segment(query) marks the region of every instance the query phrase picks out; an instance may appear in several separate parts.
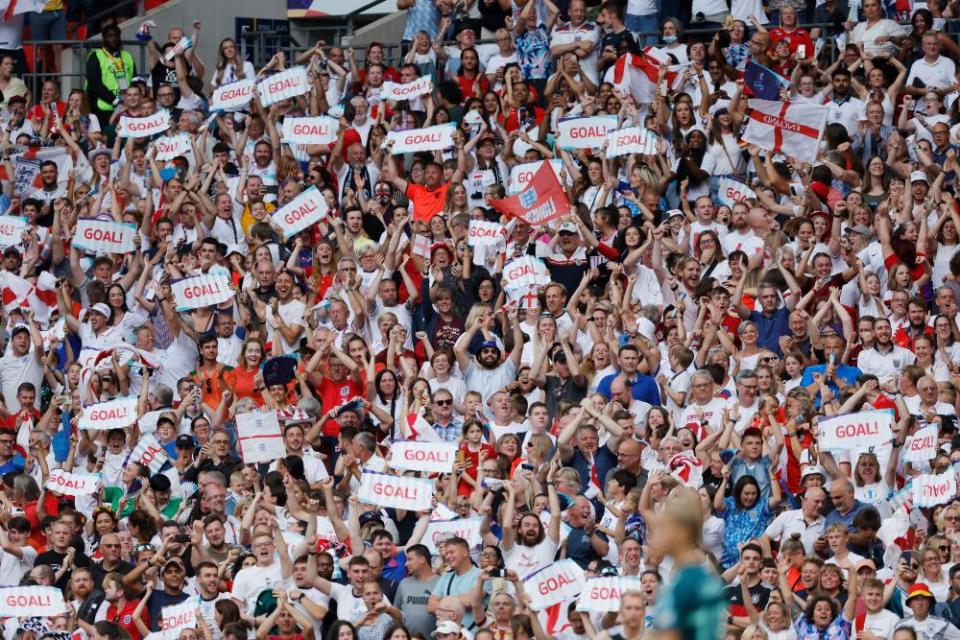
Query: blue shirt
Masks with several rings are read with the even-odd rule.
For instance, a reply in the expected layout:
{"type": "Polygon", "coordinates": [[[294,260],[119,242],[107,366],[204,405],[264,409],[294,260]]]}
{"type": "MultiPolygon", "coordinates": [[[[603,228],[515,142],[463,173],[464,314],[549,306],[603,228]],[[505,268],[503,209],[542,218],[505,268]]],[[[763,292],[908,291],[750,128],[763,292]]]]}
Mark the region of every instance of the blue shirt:
{"type": "Polygon", "coordinates": [[[789,311],[786,307],[780,307],[769,316],[759,311],[753,311],[748,318],[756,324],[759,332],[758,345],[763,348],[774,352],[779,357],[783,357],[779,343],[779,338],[790,334],[788,323],[789,311]]]}
{"type": "MultiPolygon", "coordinates": [[[[574,528],[570,530],[567,539],[567,558],[572,560],[578,564],[582,569],[586,569],[591,561],[601,559],[601,557],[594,549],[590,540],[590,536],[587,536],[582,528],[574,528]]],[[[594,535],[608,542],[608,537],[603,533],[595,529],[594,535]]]]}
{"type": "MultiPolygon", "coordinates": [[[[653,406],[660,406],[661,403],[658,385],[652,377],[637,373],[635,381],[631,382],[628,381],[631,386],[631,394],[634,399],[645,402],[653,406]]],[[[603,379],[598,386],[597,391],[609,399],[611,395],[610,389],[613,381],[619,374],[610,374],[603,379]]]]}
{"type": "Polygon", "coordinates": [[[724,547],[721,562],[725,569],[738,562],[740,551],[737,544],[744,543],[751,539],[760,537],[773,519],[773,515],[770,510],[768,501],[760,497],[751,508],[745,509],[737,506],[733,497],[724,498],[725,510],[720,514],[724,522],[724,547]]]}
{"type": "MultiPolygon", "coordinates": [[[[855,384],[857,380],[863,373],[856,367],[840,363],[835,366],[834,377],[827,381],[827,386],[834,392],[835,397],[839,397],[839,388],[835,381],[836,378],[842,379],[847,385],[855,384]]],[[[809,366],[804,370],[800,385],[804,387],[811,385],[814,381],[814,374],[818,374],[823,375],[828,365],[823,364],[809,366]]],[[[815,405],[819,408],[822,402],[819,391],[815,399],[815,405]]]]}
{"type": "Polygon", "coordinates": [[[387,562],[383,563],[381,575],[386,578],[398,582],[402,580],[407,576],[406,561],[406,557],[405,552],[401,551],[395,556],[387,562]]]}
{"type": "Polygon", "coordinates": [[[853,507],[848,514],[844,515],[836,508],[825,517],[823,528],[825,532],[830,525],[836,522],[840,522],[846,525],[849,530],[855,532],[859,529],[853,526],[853,521],[857,514],[868,507],[868,505],[855,499],[853,507]]]}

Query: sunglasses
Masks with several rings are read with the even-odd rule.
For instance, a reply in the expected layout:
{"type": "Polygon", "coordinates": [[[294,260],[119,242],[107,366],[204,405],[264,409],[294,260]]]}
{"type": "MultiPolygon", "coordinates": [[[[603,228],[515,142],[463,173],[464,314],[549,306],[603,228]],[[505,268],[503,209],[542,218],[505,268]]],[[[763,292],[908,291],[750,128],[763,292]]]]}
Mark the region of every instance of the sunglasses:
{"type": "Polygon", "coordinates": [[[435,400],[435,404],[439,406],[445,406],[452,405],[452,399],[445,399],[443,400],[435,400]]]}
{"type": "Polygon", "coordinates": [[[148,543],[142,543],[144,544],[139,544],[134,547],[134,551],[138,553],[144,551],[155,551],[156,547],[152,544],[148,543]]]}

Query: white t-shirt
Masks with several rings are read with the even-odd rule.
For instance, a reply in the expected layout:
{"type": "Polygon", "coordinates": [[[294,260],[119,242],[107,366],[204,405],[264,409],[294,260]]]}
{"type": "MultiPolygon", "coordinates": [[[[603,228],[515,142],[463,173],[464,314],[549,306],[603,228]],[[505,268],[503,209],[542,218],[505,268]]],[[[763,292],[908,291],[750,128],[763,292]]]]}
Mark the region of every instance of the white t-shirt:
{"type": "Polygon", "coordinates": [[[237,574],[233,584],[232,597],[244,603],[246,612],[252,614],[256,607],[257,600],[261,592],[272,588],[283,583],[281,566],[279,562],[275,562],[267,567],[261,567],[256,565],[242,569],[237,574]]]}
{"type": "Polygon", "coordinates": [[[900,622],[900,618],[888,609],[882,609],[876,613],[867,613],[865,617],[863,629],[872,633],[878,638],[892,638],[894,627],[900,622]]]}
{"type": "MultiPolygon", "coordinates": [[[[368,610],[361,596],[355,596],[352,585],[348,584],[344,585],[336,583],[330,583],[330,599],[337,601],[337,610],[339,619],[348,621],[355,624],[362,619],[368,610]]],[[[385,604],[390,605],[389,601],[384,594],[383,601],[385,604]]]]}
{"type": "Polygon", "coordinates": [[[503,552],[505,566],[515,572],[522,579],[548,566],[554,562],[558,545],[552,542],[547,534],[540,543],[532,547],[526,546],[517,541],[511,549],[503,552]]]}
{"type": "MultiPolygon", "coordinates": [[[[291,300],[278,306],[279,315],[287,326],[304,326],[304,316],[306,309],[304,302],[294,299],[291,300]]],[[[265,309],[265,316],[268,335],[270,340],[273,341],[279,338],[281,349],[284,354],[291,354],[297,352],[299,348],[299,340],[292,344],[287,342],[279,332],[273,329],[272,325],[273,311],[271,306],[267,305],[265,309]]]]}
{"type": "Polygon", "coordinates": [[[0,550],[0,586],[15,586],[19,585],[23,575],[34,567],[37,556],[37,551],[32,547],[27,545],[22,547],[23,558],[18,558],[5,550],[0,550]]]}
{"type": "Polygon", "coordinates": [[[29,351],[26,355],[19,357],[9,353],[0,358],[0,385],[7,410],[11,413],[15,413],[21,409],[16,396],[19,385],[25,382],[32,383],[39,395],[43,374],[43,368],[39,361],[36,354],[29,351]]]}

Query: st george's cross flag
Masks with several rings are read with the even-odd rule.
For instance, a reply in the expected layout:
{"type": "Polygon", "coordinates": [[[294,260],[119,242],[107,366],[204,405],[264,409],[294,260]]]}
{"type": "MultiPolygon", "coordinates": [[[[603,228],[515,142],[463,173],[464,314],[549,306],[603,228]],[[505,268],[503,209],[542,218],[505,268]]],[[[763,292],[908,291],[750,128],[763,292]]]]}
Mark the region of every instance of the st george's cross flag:
{"type": "Polygon", "coordinates": [[[795,102],[784,102],[760,100],[748,100],[748,124],[742,135],[742,140],[769,151],[779,152],[803,162],[813,163],[817,158],[820,140],[823,134],[829,110],[828,106],[795,102]]]}
{"type": "MultiPolygon", "coordinates": [[[[668,54],[655,47],[649,46],[644,49],[642,55],[627,53],[619,57],[614,66],[613,81],[615,88],[632,95],[639,104],[652,103],[654,100],[660,65],[670,65],[673,61],[668,54]]],[[[671,87],[679,74],[674,68],[667,72],[666,79],[671,87]]]]}

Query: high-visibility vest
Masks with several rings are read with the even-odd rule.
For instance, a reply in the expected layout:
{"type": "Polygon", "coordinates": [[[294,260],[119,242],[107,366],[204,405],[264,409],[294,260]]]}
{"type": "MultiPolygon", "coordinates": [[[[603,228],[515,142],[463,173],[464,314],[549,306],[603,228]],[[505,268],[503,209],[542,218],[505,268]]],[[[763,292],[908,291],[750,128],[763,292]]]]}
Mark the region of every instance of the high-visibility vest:
{"type": "MultiPolygon", "coordinates": [[[[120,78],[125,78],[124,87],[129,87],[132,81],[134,72],[134,62],[131,54],[126,51],[121,50],[119,56],[111,56],[104,48],[93,50],[89,55],[97,55],[101,72],[101,80],[105,87],[112,91],[115,95],[119,95],[121,88],[120,78]]],[[[102,111],[113,111],[114,105],[98,98],[96,104],[96,109],[102,111]]],[[[85,83],[85,90],[89,84],[85,83]]]]}

